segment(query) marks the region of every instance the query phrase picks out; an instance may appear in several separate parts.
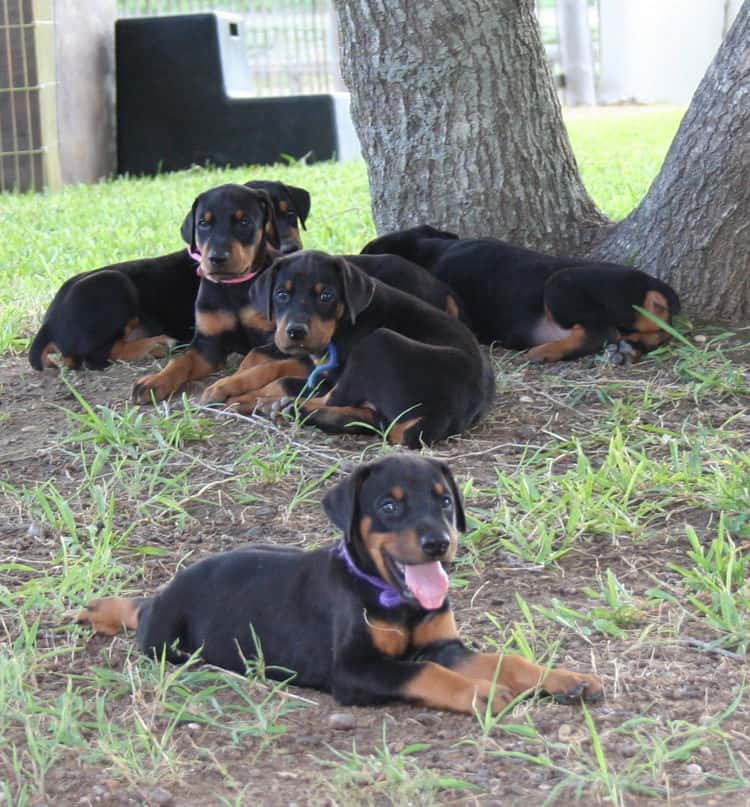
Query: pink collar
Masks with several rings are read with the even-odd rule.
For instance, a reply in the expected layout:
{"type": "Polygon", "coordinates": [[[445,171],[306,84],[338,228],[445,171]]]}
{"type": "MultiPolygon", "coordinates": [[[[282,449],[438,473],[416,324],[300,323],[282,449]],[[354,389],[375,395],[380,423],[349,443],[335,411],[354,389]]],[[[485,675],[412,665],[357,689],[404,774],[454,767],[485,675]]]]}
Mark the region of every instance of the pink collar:
{"type": "Polygon", "coordinates": [[[187,251],[189,256],[198,263],[196,270],[196,274],[200,277],[214,283],[228,285],[237,284],[252,280],[257,274],[257,272],[250,272],[228,279],[215,279],[203,271],[201,265],[201,254],[196,250],[195,252],[188,246],[187,251]]]}

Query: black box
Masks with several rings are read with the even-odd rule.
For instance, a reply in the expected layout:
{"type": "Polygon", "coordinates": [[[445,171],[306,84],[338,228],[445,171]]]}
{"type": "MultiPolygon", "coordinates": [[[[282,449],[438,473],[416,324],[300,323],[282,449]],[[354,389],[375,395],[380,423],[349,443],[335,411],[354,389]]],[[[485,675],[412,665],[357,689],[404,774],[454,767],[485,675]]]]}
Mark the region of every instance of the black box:
{"type": "Polygon", "coordinates": [[[146,18],[119,19],[116,23],[118,173],[147,174],[187,168],[192,165],[215,165],[270,164],[282,161],[285,154],[297,159],[309,154],[313,160],[332,160],[351,147],[353,131],[340,97],[332,95],[308,95],[254,99],[249,94],[251,75],[246,53],[242,17],[218,13],[205,13],[146,18]]]}

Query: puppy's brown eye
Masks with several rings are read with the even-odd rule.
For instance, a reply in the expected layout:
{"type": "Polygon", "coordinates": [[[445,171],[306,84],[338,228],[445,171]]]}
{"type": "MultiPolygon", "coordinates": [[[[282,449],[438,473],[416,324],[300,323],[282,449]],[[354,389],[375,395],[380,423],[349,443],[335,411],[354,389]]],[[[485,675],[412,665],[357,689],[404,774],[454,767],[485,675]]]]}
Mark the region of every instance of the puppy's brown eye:
{"type": "Polygon", "coordinates": [[[446,510],[451,509],[453,505],[452,499],[448,495],[441,497],[441,507],[446,510]]]}
{"type": "Polygon", "coordinates": [[[199,218],[198,222],[198,226],[201,227],[205,227],[209,226],[209,222],[207,219],[203,218],[199,218]]]}
{"type": "Polygon", "coordinates": [[[250,221],[246,216],[238,220],[238,225],[243,227],[247,227],[250,223],[250,221]]]}
{"type": "Polygon", "coordinates": [[[276,289],[275,296],[278,302],[287,302],[290,296],[288,290],[284,289],[285,288],[276,289]]]}
{"type": "Polygon", "coordinates": [[[327,303],[331,302],[334,298],[334,294],[329,291],[323,291],[319,296],[319,298],[322,303],[327,303]]]}

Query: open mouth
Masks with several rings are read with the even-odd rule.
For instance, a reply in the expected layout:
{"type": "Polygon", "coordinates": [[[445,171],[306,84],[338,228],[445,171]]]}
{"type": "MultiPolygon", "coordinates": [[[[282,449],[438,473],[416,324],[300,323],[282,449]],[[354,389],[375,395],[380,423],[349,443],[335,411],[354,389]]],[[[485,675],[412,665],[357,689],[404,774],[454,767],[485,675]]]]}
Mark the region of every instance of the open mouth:
{"type": "Polygon", "coordinates": [[[392,580],[396,585],[405,599],[418,602],[425,610],[433,610],[442,606],[449,588],[449,580],[441,562],[437,561],[415,564],[409,564],[399,561],[387,552],[383,552],[385,563],[392,580]]]}

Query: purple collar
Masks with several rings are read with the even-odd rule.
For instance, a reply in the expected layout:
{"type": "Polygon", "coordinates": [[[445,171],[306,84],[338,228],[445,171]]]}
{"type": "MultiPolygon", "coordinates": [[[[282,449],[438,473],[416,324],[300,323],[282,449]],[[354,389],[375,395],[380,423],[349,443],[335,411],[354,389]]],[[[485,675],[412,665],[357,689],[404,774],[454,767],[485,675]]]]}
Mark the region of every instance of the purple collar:
{"type": "Polygon", "coordinates": [[[345,539],[342,539],[330,550],[336,555],[343,560],[349,572],[354,576],[368,583],[380,591],[378,599],[380,605],[385,608],[392,608],[408,603],[398,590],[378,577],[365,574],[355,563],[348,550],[345,539]]]}

